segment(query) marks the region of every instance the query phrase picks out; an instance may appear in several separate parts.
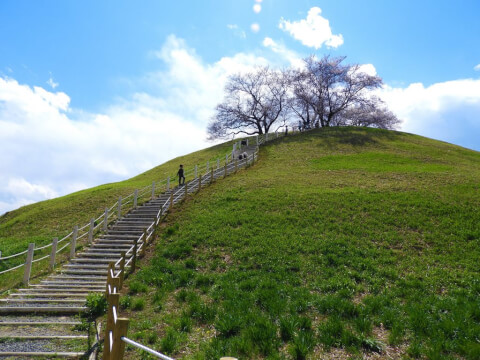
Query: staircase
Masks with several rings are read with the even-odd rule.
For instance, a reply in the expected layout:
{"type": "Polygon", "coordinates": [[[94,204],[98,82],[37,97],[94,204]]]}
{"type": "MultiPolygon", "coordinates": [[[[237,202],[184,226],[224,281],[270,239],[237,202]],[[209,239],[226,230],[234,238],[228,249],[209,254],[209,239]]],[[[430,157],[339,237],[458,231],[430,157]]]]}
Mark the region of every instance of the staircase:
{"type": "MultiPolygon", "coordinates": [[[[195,192],[199,187],[199,179],[205,185],[217,178],[223,177],[237,170],[237,161],[233,161],[227,166],[211,171],[208,175],[196,179],[179,188],[175,188],[135,209],[120,219],[86,249],[61,267],[58,272],[49,276],[38,284],[30,284],[27,288],[19,289],[4,299],[0,299],[0,359],[20,359],[33,357],[56,358],[85,358],[95,340],[88,338],[87,330],[76,331],[75,327],[79,328],[80,322],[77,315],[86,310],[85,305],[87,294],[105,291],[109,263],[118,262],[123,252],[127,252],[134,243],[155,220],[161,208],[171,199],[176,203],[182,200],[186,194],[195,192]]],[[[257,146],[247,146],[232,155],[236,159],[245,152],[251,157],[256,152],[257,146]]],[[[132,255],[132,251],[126,258],[127,263],[132,255]]],[[[240,167],[247,165],[244,160],[240,167]]]]}
{"type": "Polygon", "coordinates": [[[119,260],[122,252],[127,252],[132,246],[135,240],[140,238],[144,230],[153,223],[160,209],[169,199],[172,190],[132,211],[109,228],[107,232],[96,239],[90,247],[62,266],[59,272],[49,276],[38,284],[32,284],[11,294],[5,299],[0,299],[0,359],[19,359],[34,356],[78,358],[84,356],[89,346],[87,331],[75,331],[73,327],[81,325],[77,315],[86,309],[85,304],[88,293],[105,291],[108,264],[119,260]]]}

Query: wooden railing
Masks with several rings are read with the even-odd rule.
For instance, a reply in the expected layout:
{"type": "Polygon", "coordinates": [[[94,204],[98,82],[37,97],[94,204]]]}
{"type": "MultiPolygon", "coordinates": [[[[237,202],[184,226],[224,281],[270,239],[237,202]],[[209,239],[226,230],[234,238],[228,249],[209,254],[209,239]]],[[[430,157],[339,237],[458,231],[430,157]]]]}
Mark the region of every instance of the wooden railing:
{"type": "MultiPolygon", "coordinates": [[[[141,237],[135,240],[133,245],[127,252],[123,253],[118,261],[109,263],[106,288],[106,297],[108,305],[107,312],[107,319],[105,329],[103,357],[104,360],[120,360],[124,358],[125,343],[147,352],[159,358],[166,360],[174,360],[169,357],[130,339],[127,337],[128,329],[129,319],[119,317],[119,292],[122,287],[126,273],[126,269],[129,268],[129,273],[135,271],[138,256],[142,256],[145,252],[147,246],[155,239],[158,226],[164,217],[174,204],[178,203],[186,198],[189,194],[199,191],[203,187],[211,183],[216,179],[235,173],[238,169],[249,166],[254,163],[258,156],[258,151],[240,160],[236,159],[227,163],[221,168],[217,162],[217,169],[207,167],[207,171],[183,186],[177,188],[172,191],[169,199],[160,209],[155,220],[149,227],[145,229],[141,237]],[[119,271],[115,271],[118,267],[119,271]],[[130,257],[128,261],[126,259],[130,257]]],[[[235,146],[242,146],[238,144],[235,146]]]]}
{"type": "MultiPolygon", "coordinates": [[[[172,188],[171,180],[175,177],[167,177],[167,178],[140,189],[136,189],[133,193],[123,198],[120,196],[116,202],[97,217],[92,219],[86,224],[80,227],[75,226],[73,230],[61,239],[54,238],[51,243],[37,248],[34,243],[30,243],[27,249],[18,253],[2,257],[2,253],[0,250],[0,269],[5,268],[0,271],[0,275],[25,267],[22,280],[24,284],[28,284],[30,279],[33,264],[49,258],[49,271],[53,270],[57,262],[57,255],[65,249],[70,246],[70,250],[67,256],[67,260],[75,257],[76,248],[80,241],[87,245],[92,243],[94,236],[100,232],[105,232],[110,224],[120,218],[129,211],[137,207],[140,201],[148,201],[149,198],[153,199],[156,195],[169,190],[172,188]],[[14,260],[22,257],[26,260],[19,262],[14,260]],[[46,250],[51,247],[50,251],[46,250]]],[[[214,167],[214,162],[207,161],[205,165],[200,167],[197,165],[185,171],[185,178],[193,177],[195,182],[198,178],[198,174],[211,172],[214,167]]],[[[226,154],[226,163],[234,163],[234,151],[226,154]]],[[[220,167],[220,158],[216,159],[217,171],[220,167]]],[[[234,149],[240,147],[240,142],[234,144],[234,149]]]]}

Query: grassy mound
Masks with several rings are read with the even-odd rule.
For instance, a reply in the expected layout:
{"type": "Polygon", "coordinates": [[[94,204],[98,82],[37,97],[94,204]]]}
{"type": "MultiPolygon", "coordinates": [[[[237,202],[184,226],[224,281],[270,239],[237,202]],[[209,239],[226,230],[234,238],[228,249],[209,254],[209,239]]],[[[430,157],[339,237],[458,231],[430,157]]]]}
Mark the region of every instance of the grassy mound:
{"type": "MultiPolygon", "coordinates": [[[[207,161],[214,162],[218,158],[224,162],[225,156],[232,148],[232,141],[171,160],[131,179],[120,182],[103,185],[54,199],[32,204],[7,213],[0,217],[0,248],[3,257],[26,250],[29,243],[35,243],[37,247],[51,243],[54,237],[61,238],[69,233],[75,225],[81,226],[87,224],[92,217],[96,218],[103,213],[105,207],[109,207],[117,201],[119,196],[126,196],[131,194],[134,190],[151,185],[153,181],[163,180],[169,176],[174,177],[180,163],[185,165],[186,170],[192,169],[195,165],[204,166],[207,161]]],[[[23,268],[0,276],[0,291],[8,289],[18,284],[22,277],[23,268]]],[[[25,261],[25,256],[14,259],[0,262],[0,271],[21,263],[25,261]]],[[[48,260],[36,264],[33,268],[34,276],[46,271],[48,260]]],[[[44,254],[48,254],[51,249],[46,249],[44,254]]]]}
{"type": "MultiPolygon", "coordinates": [[[[129,282],[128,295],[123,297],[122,304],[132,318],[129,336],[175,357],[191,359],[216,359],[228,355],[244,359],[287,359],[360,357],[366,354],[379,357],[407,358],[480,359],[480,281],[479,277],[480,239],[479,207],[480,154],[463,148],[409,134],[371,129],[331,128],[278,140],[260,149],[260,161],[250,169],[205,189],[182,205],[182,210],[169,216],[166,230],[151,259],[129,282]]],[[[141,358],[135,351],[128,351],[129,358],[141,358]]]]}

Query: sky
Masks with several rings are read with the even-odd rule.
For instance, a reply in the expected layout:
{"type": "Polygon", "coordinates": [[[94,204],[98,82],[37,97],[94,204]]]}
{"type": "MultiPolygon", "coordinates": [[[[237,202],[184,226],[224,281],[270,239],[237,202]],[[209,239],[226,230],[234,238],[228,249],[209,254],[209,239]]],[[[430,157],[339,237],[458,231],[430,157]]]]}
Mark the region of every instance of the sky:
{"type": "Polygon", "coordinates": [[[215,105],[222,101],[224,85],[229,75],[250,70],[259,65],[283,68],[300,64],[302,58],[312,55],[346,56],[346,63],[363,65],[366,71],[378,74],[385,82],[379,94],[392,110],[402,121],[399,130],[433,138],[480,151],[480,2],[476,0],[390,0],[326,0],[322,1],[298,0],[180,0],[176,1],[70,0],[0,0],[0,214],[30,203],[59,196],[100,184],[127,179],[173,158],[211,145],[206,139],[206,127],[214,112],[215,105]]]}

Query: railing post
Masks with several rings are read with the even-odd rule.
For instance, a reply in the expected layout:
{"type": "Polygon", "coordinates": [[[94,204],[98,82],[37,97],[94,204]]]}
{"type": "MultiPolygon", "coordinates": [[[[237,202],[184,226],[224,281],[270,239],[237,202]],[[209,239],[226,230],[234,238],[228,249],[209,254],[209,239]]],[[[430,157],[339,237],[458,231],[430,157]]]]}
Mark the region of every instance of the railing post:
{"type": "Polygon", "coordinates": [[[108,297],[108,304],[109,304],[108,308],[107,323],[107,327],[108,331],[113,329],[115,324],[114,322],[113,309],[114,305],[115,306],[118,315],[119,294],[118,293],[116,294],[109,294],[108,297]]]}
{"type": "Polygon", "coordinates": [[[197,174],[198,170],[197,165],[195,165],[194,172],[194,178],[196,179],[197,178],[197,174]]]}
{"type": "Polygon", "coordinates": [[[134,247],[132,257],[133,255],[133,258],[131,268],[131,272],[133,273],[135,271],[136,267],[137,254],[138,244],[138,238],[135,238],[134,243],[134,247]]]}
{"type": "Polygon", "coordinates": [[[147,242],[147,231],[145,227],[143,231],[142,242],[143,242],[141,251],[140,255],[142,258],[145,254],[147,242]]]}
{"type": "Polygon", "coordinates": [[[30,275],[31,271],[35,245],[34,243],[30,243],[28,247],[27,258],[26,258],[24,275],[23,279],[23,283],[26,285],[30,284],[29,283],[30,275]]]}
{"type": "Polygon", "coordinates": [[[169,211],[173,206],[173,191],[170,195],[169,204],[169,211]]]}
{"type": "Polygon", "coordinates": [[[227,175],[227,165],[225,165],[224,168],[224,179],[227,175]]]}
{"type": "Polygon", "coordinates": [[[200,174],[199,176],[198,187],[197,191],[199,191],[201,189],[202,179],[202,175],[200,174]]]}
{"type": "Polygon", "coordinates": [[[249,140],[247,137],[246,142],[246,143],[247,148],[249,144],[249,140]]]}
{"type": "Polygon", "coordinates": [[[137,207],[138,195],[138,189],[135,189],[134,194],[134,202],[133,206],[136,210],[137,207]]]}
{"type": "Polygon", "coordinates": [[[211,184],[214,180],[214,175],[213,166],[210,171],[211,172],[210,177],[210,182],[211,184]]]}
{"type": "Polygon", "coordinates": [[[121,217],[122,200],[122,198],[123,197],[119,196],[117,210],[117,218],[120,219],[121,217]]]}
{"type": "Polygon", "coordinates": [[[152,190],[151,199],[153,200],[155,197],[155,181],[153,181],[152,186],[152,190]]]}
{"type": "Polygon", "coordinates": [[[208,172],[210,168],[209,160],[208,162],[207,160],[206,167],[206,172],[208,172]]]}
{"type": "Polygon", "coordinates": [[[119,286],[121,290],[123,286],[123,285],[125,269],[126,256],[126,252],[123,251],[121,254],[120,267],[120,277],[119,275],[120,281],[119,286]]]}
{"type": "Polygon", "coordinates": [[[54,238],[52,244],[52,248],[50,256],[49,267],[50,271],[52,271],[54,269],[55,265],[55,261],[57,248],[58,242],[58,238],[54,238]]]}
{"type": "Polygon", "coordinates": [[[122,337],[126,337],[128,330],[129,320],[126,318],[117,318],[117,322],[113,336],[113,341],[114,341],[111,355],[111,359],[119,360],[123,359],[125,348],[125,343],[122,339],[122,337]]]}
{"type": "Polygon", "coordinates": [[[71,241],[70,250],[69,259],[71,259],[75,257],[76,243],[77,238],[78,234],[78,227],[77,224],[74,228],[71,241]]]}
{"type": "Polygon", "coordinates": [[[104,232],[107,231],[108,219],[108,208],[105,208],[104,219],[103,226],[103,230],[104,232]]]}
{"type": "Polygon", "coordinates": [[[237,144],[235,143],[233,144],[233,148],[232,152],[235,152],[236,150],[236,148],[237,144]]]}
{"type": "Polygon", "coordinates": [[[91,244],[93,241],[93,231],[95,226],[94,221],[95,223],[95,219],[92,218],[90,221],[90,224],[88,238],[88,242],[91,244]]]}

